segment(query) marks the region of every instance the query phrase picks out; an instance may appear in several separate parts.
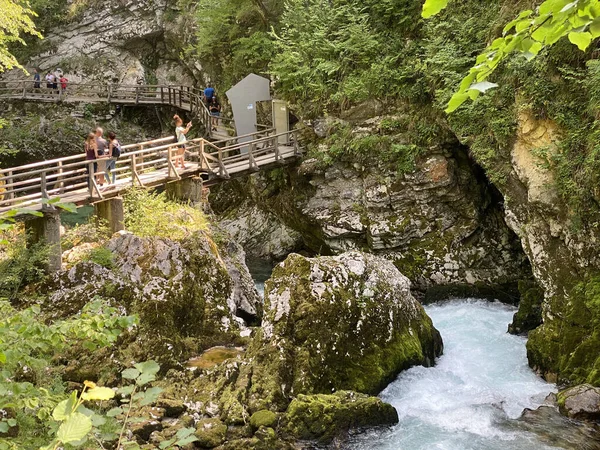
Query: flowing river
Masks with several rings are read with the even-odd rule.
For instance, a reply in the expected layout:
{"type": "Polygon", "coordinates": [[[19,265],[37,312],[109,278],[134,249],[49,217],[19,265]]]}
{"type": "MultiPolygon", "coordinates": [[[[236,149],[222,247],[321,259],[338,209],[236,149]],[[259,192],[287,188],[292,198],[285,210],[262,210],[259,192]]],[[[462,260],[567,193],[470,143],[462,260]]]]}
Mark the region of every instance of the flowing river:
{"type": "Polygon", "coordinates": [[[499,303],[461,300],[425,307],[444,340],[444,353],[433,368],[416,367],[404,372],[381,393],[380,397],[394,406],[398,412],[401,423],[389,430],[372,432],[358,436],[347,448],[357,450],[537,450],[558,448],[541,443],[535,434],[510,426],[511,420],[519,417],[524,408],[537,408],[555,387],[536,376],[527,365],[525,338],[511,335],[505,331],[516,309],[499,303]]]}

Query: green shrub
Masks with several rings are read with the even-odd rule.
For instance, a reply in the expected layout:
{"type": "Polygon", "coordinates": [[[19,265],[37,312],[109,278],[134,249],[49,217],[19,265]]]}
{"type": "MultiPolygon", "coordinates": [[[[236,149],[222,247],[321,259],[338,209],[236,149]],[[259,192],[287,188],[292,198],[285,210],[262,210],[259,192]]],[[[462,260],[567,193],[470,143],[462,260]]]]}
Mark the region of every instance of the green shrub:
{"type": "Polygon", "coordinates": [[[105,247],[96,247],[91,250],[88,255],[87,259],[90,261],[109,269],[115,268],[114,255],[111,250],[105,247]]]}
{"type": "Polygon", "coordinates": [[[153,193],[143,189],[130,189],[124,197],[125,229],[141,237],[162,237],[177,240],[183,239],[192,232],[199,230],[206,230],[209,224],[203,212],[191,206],[168,200],[165,193],[153,193]]]}
{"type": "Polygon", "coordinates": [[[25,235],[20,235],[14,241],[7,243],[5,257],[0,260],[0,298],[14,299],[18,293],[20,289],[29,284],[41,281],[47,274],[46,270],[48,262],[49,250],[48,246],[43,243],[39,243],[27,245],[25,235]]]}

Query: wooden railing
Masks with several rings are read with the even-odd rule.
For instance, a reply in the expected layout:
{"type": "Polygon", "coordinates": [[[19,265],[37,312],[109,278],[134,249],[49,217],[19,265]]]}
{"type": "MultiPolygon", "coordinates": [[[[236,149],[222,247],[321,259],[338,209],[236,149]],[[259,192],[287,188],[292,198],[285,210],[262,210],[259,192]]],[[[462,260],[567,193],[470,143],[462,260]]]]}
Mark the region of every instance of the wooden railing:
{"type": "MultiPolygon", "coordinates": [[[[65,90],[61,89],[61,84],[57,83],[57,89],[47,88],[45,81],[40,82],[40,87],[36,88],[33,80],[16,80],[14,81],[0,81],[0,99],[21,99],[50,102],[73,101],[92,103],[104,103],[142,105],[168,105],[194,113],[201,122],[210,137],[212,116],[203,101],[203,92],[190,86],[106,84],[98,83],[78,83],[68,82],[65,90]]],[[[234,130],[233,119],[220,116],[219,121],[227,130],[234,130]]]]}
{"type": "Polygon", "coordinates": [[[0,170],[0,213],[16,208],[34,207],[38,209],[48,207],[43,201],[57,198],[78,203],[91,203],[103,199],[112,189],[122,190],[130,186],[154,186],[187,177],[205,173],[219,180],[228,179],[232,173],[252,172],[267,164],[282,163],[286,159],[300,155],[300,149],[293,132],[274,134],[274,130],[266,130],[239,137],[235,140],[243,138],[251,140],[224,146],[200,138],[187,141],[187,157],[195,161],[194,170],[178,171],[175,167],[177,149],[174,137],[170,137],[123,146],[121,155],[116,161],[115,172],[117,183],[105,191],[99,187],[97,178],[106,176],[104,170],[94,170],[94,164],[103,164],[109,160],[105,158],[93,161],[86,160],[84,154],[49,160],[0,170]],[[291,145],[282,146],[279,140],[285,136],[291,145]]]}

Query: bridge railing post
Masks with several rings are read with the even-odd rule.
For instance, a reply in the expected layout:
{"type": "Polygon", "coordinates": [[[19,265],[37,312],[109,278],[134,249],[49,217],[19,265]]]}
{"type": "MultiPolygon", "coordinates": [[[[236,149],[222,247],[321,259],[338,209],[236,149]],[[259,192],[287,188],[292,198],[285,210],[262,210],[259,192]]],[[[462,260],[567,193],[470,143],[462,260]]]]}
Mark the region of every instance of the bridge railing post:
{"type": "Polygon", "coordinates": [[[170,87],[168,88],[169,100],[169,105],[172,105],[173,104],[172,97],[172,88],[170,87]]]}
{"type": "Polygon", "coordinates": [[[160,86],[160,93],[161,103],[164,103],[164,90],[163,86],[160,86]]]}
{"type": "Polygon", "coordinates": [[[89,162],[87,165],[88,175],[88,189],[89,197],[93,199],[94,189],[94,182],[95,184],[94,175],[94,166],[93,162],[89,162]]]}
{"type": "Polygon", "coordinates": [[[135,91],[135,103],[138,104],[139,102],[139,86],[136,86],[135,91]]]}
{"type": "Polygon", "coordinates": [[[64,182],[62,174],[63,174],[63,162],[59,160],[58,164],[57,175],[57,180],[55,184],[55,188],[59,188],[61,194],[64,193],[64,182]]]}
{"type": "Polygon", "coordinates": [[[272,140],[273,140],[273,144],[275,155],[275,161],[277,162],[281,160],[279,149],[279,140],[277,137],[273,137],[272,140]]]}
{"type": "MultiPolygon", "coordinates": [[[[10,200],[14,199],[14,188],[15,187],[7,189],[7,190],[5,194],[5,199],[10,200]]],[[[6,184],[10,184],[14,183],[13,171],[8,171],[6,179],[6,184]]]]}

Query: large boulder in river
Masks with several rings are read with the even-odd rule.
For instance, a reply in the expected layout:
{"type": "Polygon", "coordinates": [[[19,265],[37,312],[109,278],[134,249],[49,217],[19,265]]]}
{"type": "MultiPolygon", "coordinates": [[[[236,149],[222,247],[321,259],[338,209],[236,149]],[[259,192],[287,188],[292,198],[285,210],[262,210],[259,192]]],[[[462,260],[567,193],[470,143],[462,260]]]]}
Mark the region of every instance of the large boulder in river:
{"type": "Polygon", "coordinates": [[[415,365],[431,365],[442,350],[441,337],[422,307],[411,294],[409,280],[390,262],[382,258],[357,252],[352,252],[334,257],[308,258],[294,254],[274,269],[272,278],[265,285],[265,316],[262,331],[258,339],[262,340],[262,358],[269,362],[264,367],[275,383],[270,388],[282,390],[284,395],[294,395],[302,393],[329,393],[336,390],[351,390],[375,395],[395,378],[400,371],[415,365]]]}
{"type": "Polygon", "coordinates": [[[217,245],[205,231],[191,234],[181,242],[164,238],[143,238],[124,231],[109,240],[103,251],[106,255],[102,258],[92,257],[56,275],[49,288],[49,313],[59,317],[73,314],[94,297],[104,298],[113,306],[117,306],[126,314],[138,314],[140,328],[130,336],[130,341],[120,346],[121,356],[128,361],[134,360],[155,359],[166,369],[184,362],[191,356],[208,347],[241,341],[241,335],[250,335],[243,318],[257,321],[260,310],[260,300],[244,262],[244,252],[233,243],[217,245]]]}

